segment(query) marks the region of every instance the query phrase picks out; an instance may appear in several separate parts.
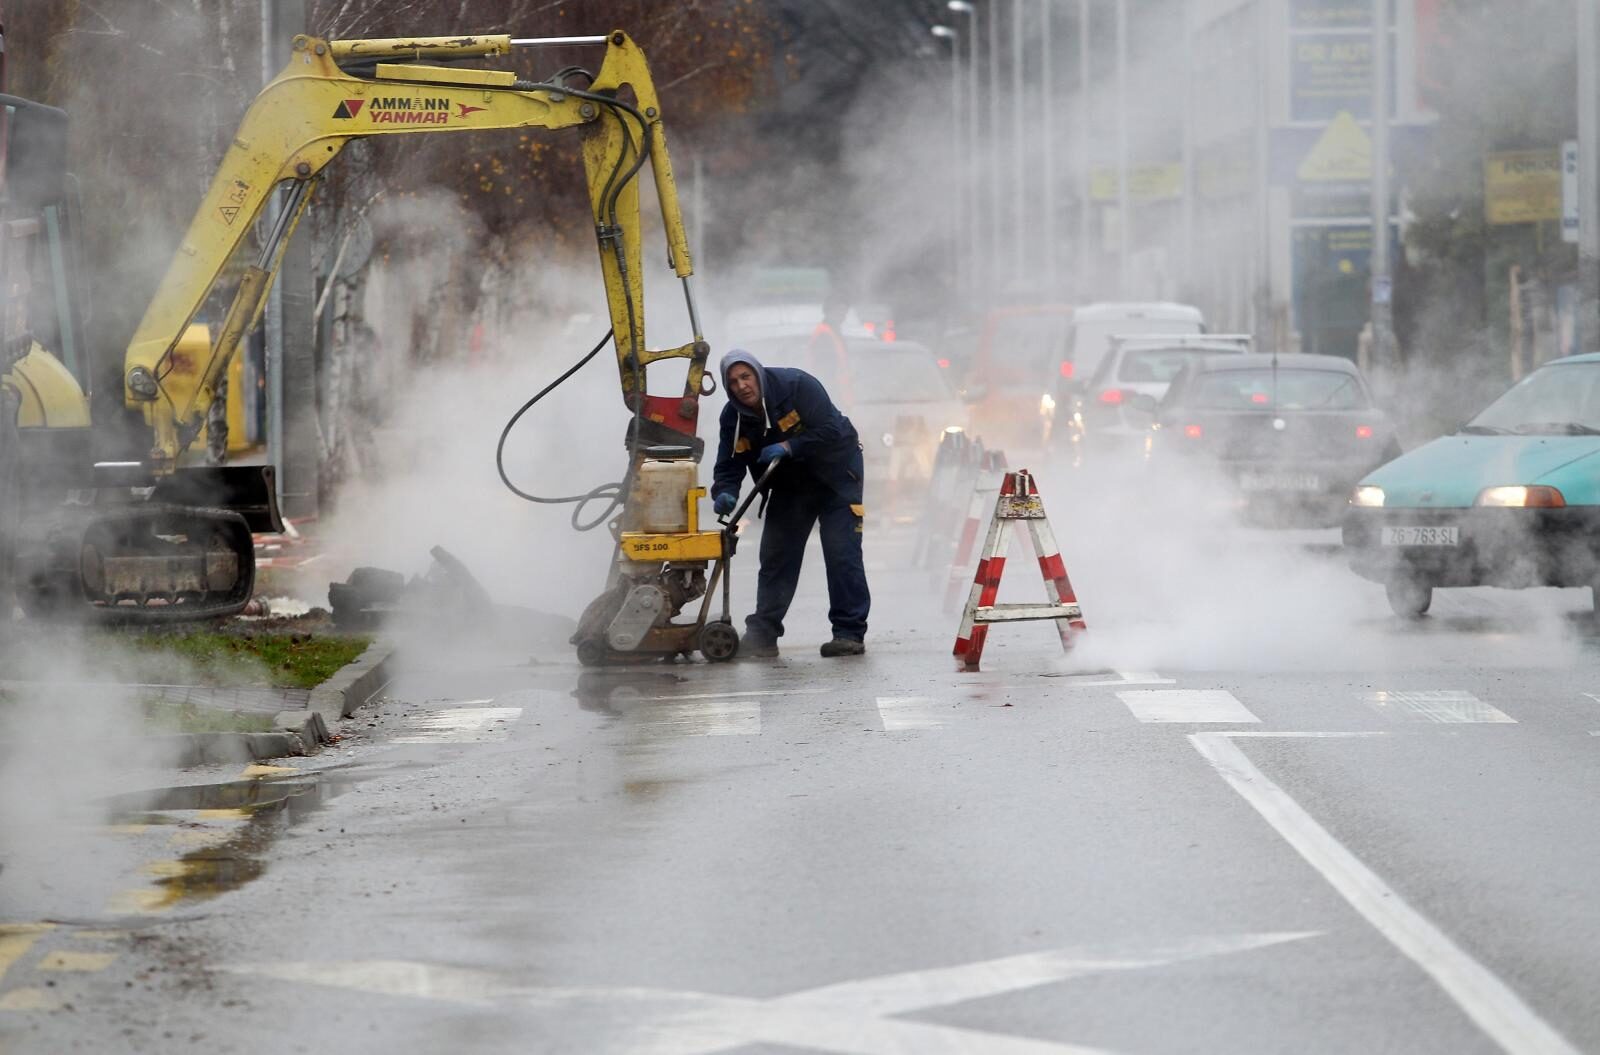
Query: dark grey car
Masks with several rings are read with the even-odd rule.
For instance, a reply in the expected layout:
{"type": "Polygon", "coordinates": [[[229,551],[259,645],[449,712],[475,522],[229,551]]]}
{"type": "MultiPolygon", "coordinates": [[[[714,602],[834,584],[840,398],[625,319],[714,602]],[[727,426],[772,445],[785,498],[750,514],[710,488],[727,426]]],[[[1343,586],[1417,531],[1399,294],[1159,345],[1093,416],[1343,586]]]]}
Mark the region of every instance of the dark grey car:
{"type": "Polygon", "coordinates": [[[1209,357],[1188,364],[1173,382],[1159,408],[1147,444],[1148,457],[1156,464],[1191,464],[1200,459],[1216,467],[1253,519],[1300,525],[1330,526],[1339,522],[1354,484],[1370,471],[1401,454],[1394,424],[1373,402],[1369,386],[1353,362],[1334,356],[1250,354],[1209,357]]]}

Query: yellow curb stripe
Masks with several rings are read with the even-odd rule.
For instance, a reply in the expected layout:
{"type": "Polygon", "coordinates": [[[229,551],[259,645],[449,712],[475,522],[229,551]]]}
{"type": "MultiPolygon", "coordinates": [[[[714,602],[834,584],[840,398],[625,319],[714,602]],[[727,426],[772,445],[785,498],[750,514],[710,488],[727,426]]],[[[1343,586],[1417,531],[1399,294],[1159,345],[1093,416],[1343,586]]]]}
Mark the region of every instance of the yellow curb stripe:
{"type": "Polygon", "coordinates": [[[63,998],[45,990],[34,988],[20,988],[0,995],[0,1011],[47,1011],[59,1009],[63,998]]]}
{"type": "Polygon", "coordinates": [[[250,779],[298,774],[299,770],[292,767],[276,766],[256,764],[245,767],[241,774],[241,778],[250,779]]]}
{"type": "Polygon", "coordinates": [[[169,893],[155,888],[140,888],[120,892],[112,897],[107,907],[107,912],[114,915],[135,915],[156,914],[170,908],[169,893]]]}
{"type": "Polygon", "coordinates": [[[38,970],[46,971],[98,972],[105,969],[115,961],[119,954],[115,953],[82,952],[72,951],[56,951],[47,955],[39,962],[38,970]]]}
{"type": "Polygon", "coordinates": [[[0,981],[11,967],[30,950],[39,937],[53,928],[51,924],[0,925],[0,981]]]}

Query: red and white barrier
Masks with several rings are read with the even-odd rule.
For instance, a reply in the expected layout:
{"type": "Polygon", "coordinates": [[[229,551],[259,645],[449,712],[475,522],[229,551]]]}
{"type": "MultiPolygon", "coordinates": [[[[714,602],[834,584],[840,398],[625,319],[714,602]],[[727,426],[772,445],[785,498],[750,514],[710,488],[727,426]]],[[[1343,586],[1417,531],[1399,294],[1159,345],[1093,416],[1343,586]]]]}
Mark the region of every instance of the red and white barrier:
{"type": "Polygon", "coordinates": [[[978,670],[990,623],[1054,620],[1064,650],[1071,647],[1071,634],[1086,630],[1086,625],[1031,474],[1026,469],[1005,474],[961,623],[953,652],[967,670],[978,670]],[[1045,583],[1048,600],[1045,604],[996,604],[1006,559],[1007,530],[1011,521],[1024,521],[1045,583]]]}
{"type": "Polygon", "coordinates": [[[967,517],[962,525],[954,556],[949,566],[942,610],[949,614],[955,610],[976,547],[978,533],[983,513],[999,490],[1000,481],[1005,471],[1005,454],[998,451],[987,451],[982,454],[979,474],[968,501],[967,517]],[[993,486],[987,486],[984,481],[995,480],[993,486]]]}

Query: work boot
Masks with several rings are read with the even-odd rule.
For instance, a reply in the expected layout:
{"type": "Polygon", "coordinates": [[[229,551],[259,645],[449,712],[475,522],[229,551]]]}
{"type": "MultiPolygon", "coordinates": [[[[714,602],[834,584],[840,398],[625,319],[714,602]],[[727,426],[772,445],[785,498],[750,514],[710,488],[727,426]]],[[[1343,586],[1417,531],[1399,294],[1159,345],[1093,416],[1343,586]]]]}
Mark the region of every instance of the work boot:
{"type": "Polygon", "coordinates": [[[862,655],[866,651],[864,641],[836,636],[830,641],[821,646],[820,651],[821,656],[828,658],[862,655]]]}
{"type": "Polygon", "coordinates": [[[776,658],[780,655],[777,641],[770,639],[758,637],[747,633],[742,640],[738,654],[740,658],[755,658],[759,659],[776,658]]]}

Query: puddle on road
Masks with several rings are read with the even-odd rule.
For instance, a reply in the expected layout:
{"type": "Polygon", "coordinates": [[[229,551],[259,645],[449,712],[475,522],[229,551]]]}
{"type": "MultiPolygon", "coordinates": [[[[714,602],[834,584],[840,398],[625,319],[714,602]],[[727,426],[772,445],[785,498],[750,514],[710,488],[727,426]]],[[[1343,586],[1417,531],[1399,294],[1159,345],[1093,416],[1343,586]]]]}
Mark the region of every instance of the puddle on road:
{"type": "Polygon", "coordinates": [[[620,718],[629,706],[641,701],[672,694],[681,689],[686,680],[683,676],[666,672],[649,673],[637,671],[591,672],[581,674],[571,695],[576,699],[583,710],[620,718]]]}
{"type": "Polygon", "coordinates": [[[289,828],[306,820],[352,786],[414,765],[361,768],[351,766],[279,773],[214,784],[171,787],[116,796],[106,801],[113,825],[162,825],[178,829],[170,840],[171,845],[195,844],[195,848],[173,859],[150,862],[143,870],[153,878],[151,887],[126,900],[125,910],[139,913],[160,912],[186,902],[206,900],[240,888],[265,874],[267,850],[289,828]]]}

